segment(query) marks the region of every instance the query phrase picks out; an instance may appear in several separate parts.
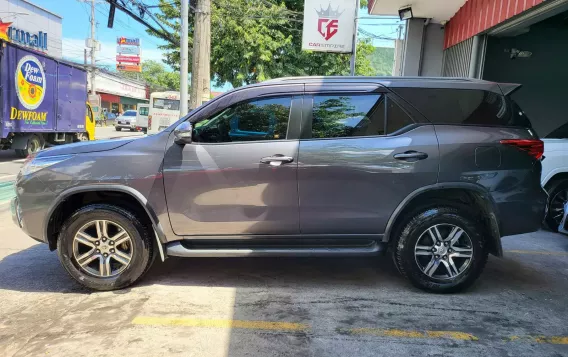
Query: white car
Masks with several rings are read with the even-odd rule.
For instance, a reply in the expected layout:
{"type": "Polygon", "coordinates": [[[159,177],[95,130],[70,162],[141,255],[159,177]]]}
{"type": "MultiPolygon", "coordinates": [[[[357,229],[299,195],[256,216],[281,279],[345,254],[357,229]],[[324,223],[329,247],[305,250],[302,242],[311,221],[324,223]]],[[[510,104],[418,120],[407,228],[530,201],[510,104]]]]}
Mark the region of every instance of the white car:
{"type": "Polygon", "coordinates": [[[542,139],[544,143],[544,159],[542,162],[542,168],[541,185],[545,188],[549,195],[548,212],[545,220],[549,229],[557,232],[565,213],[565,208],[568,202],[568,122],[555,130],[542,139]]]}
{"type": "Polygon", "coordinates": [[[128,110],[119,116],[115,119],[115,127],[116,131],[120,131],[123,129],[128,129],[132,131],[136,130],[136,121],[137,111],[135,110],[128,110]]]}

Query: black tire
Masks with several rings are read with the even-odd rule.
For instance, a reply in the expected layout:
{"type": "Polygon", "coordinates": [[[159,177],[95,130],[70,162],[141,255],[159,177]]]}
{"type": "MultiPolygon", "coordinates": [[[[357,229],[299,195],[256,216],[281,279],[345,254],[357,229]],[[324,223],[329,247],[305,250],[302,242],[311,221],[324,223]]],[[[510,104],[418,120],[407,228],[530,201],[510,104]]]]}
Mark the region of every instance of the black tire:
{"type": "Polygon", "coordinates": [[[551,185],[547,186],[547,191],[549,195],[548,206],[547,214],[545,218],[546,228],[554,232],[558,232],[558,227],[561,220],[564,214],[564,210],[558,211],[558,205],[561,201],[566,202],[568,191],[568,180],[560,180],[555,182],[551,185]],[[561,217],[556,217],[554,217],[561,213],[561,217]]]}
{"type": "Polygon", "coordinates": [[[26,149],[17,149],[15,150],[17,155],[22,158],[25,158],[32,154],[33,154],[43,149],[43,145],[40,139],[37,135],[32,135],[28,140],[26,149]]]}
{"type": "Polygon", "coordinates": [[[149,233],[136,217],[128,211],[116,206],[105,204],[93,204],[82,208],[73,213],[71,217],[63,224],[58,238],[57,247],[58,256],[62,265],[73,279],[85,287],[95,290],[105,291],[125,288],[139,280],[149,268],[154,259],[154,246],[149,233]],[[124,270],[115,276],[107,277],[97,277],[80,268],[76,260],[73,256],[73,239],[78,230],[86,224],[95,220],[106,220],[118,223],[131,236],[133,247],[131,260],[124,270]]]}
{"type": "Polygon", "coordinates": [[[136,130],[132,128],[129,129],[130,132],[134,132],[136,130]]]}
{"type": "Polygon", "coordinates": [[[410,280],[413,285],[423,290],[436,293],[451,293],[460,291],[472,285],[482,272],[487,261],[488,252],[485,248],[480,224],[469,218],[474,216],[466,211],[450,207],[434,207],[420,212],[404,224],[401,232],[395,243],[393,251],[393,257],[396,265],[401,274],[410,280]],[[472,257],[465,269],[453,278],[442,278],[432,277],[423,272],[415,255],[415,247],[422,234],[434,225],[453,225],[463,229],[471,241],[472,257]]]}
{"type": "Polygon", "coordinates": [[[116,131],[121,131],[121,128],[117,127],[115,127],[116,131]]]}

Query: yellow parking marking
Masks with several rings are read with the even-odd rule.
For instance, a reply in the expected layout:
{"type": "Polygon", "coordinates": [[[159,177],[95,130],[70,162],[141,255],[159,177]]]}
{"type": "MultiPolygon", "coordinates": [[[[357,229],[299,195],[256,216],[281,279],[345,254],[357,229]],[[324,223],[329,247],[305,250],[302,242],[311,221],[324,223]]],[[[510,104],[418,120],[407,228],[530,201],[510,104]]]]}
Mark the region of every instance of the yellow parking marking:
{"type": "Polygon", "coordinates": [[[568,345],[568,336],[510,336],[507,340],[510,342],[520,342],[524,341],[528,342],[546,344],[555,344],[568,345]]]}
{"type": "Polygon", "coordinates": [[[469,341],[478,341],[477,337],[468,333],[457,331],[436,331],[428,330],[424,331],[412,330],[388,329],[364,328],[356,328],[352,329],[343,329],[342,332],[350,334],[361,335],[369,335],[385,337],[406,338],[442,338],[469,341]]]}
{"type": "Polygon", "coordinates": [[[304,331],[309,329],[309,325],[305,324],[288,322],[260,321],[231,320],[215,319],[181,318],[147,317],[137,317],[132,320],[132,324],[141,325],[164,326],[206,327],[215,328],[230,328],[249,329],[272,330],[304,331]]]}
{"type": "Polygon", "coordinates": [[[568,256],[568,252],[563,252],[543,251],[523,250],[507,250],[506,253],[527,254],[543,255],[560,256],[568,256]]]}

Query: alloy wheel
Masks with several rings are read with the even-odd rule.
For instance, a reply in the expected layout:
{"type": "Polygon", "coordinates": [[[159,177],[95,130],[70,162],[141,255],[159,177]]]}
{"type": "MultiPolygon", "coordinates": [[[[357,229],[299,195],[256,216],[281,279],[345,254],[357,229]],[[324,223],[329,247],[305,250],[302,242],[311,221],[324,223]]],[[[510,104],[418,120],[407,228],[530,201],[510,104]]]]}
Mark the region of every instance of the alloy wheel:
{"type": "Polygon", "coordinates": [[[549,214],[552,219],[556,224],[556,228],[559,226],[565,213],[564,210],[565,205],[568,201],[568,189],[565,189],[558,192],[554,195],[550,201],[549,210],[549,214]]]}
{"type": "Polygon", "coordinates": [[[467,269],[471,262],[473,255],[473,247],[471,239],[462,228],[452,224],[437,224],[427,229],[422,233],[417,242],[414,250],[416,262],[423,273],[430,277],[438,279],[453,279],[459,276],[467,269]]]}
{"type": "Polygon", "coordinates": [[[129,265],[133,256],[133,243],[131,237],[123,227],[115,222],[107,220],[94,220],[82,226],[75,235],[73,241],[73,257],[80,269],[91,275],[102,278],[112,277],[117,275],[124,271],[129,265]]]}

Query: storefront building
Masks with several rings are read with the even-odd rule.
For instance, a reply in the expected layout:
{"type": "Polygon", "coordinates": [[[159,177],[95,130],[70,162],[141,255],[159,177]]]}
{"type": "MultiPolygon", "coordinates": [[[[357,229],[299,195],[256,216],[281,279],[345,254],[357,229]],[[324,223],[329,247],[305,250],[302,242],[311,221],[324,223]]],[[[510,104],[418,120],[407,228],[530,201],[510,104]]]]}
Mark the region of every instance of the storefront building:
{"type": "Polygon", "coordinates": [[[0,0],[0,23],[10,23],[5,35],[9,38],[11,42],[45,53],[56,58],[62,58],[62,17],[54,13],[36,5],[26,0],[0,0]]]}
{"type": "MultiPolygon", "coordinates": [[[[462,77],[476,78],[499,82],[519,83],[523,86],[513,94],[513,99],[519,102],[539,135],[543,137],[567,121],[563,101],[567,92],[562,86],[568,79],[568,73],[564,54],[568,55],[568,0],[416,0],[411,3],[413,18],[407,21],[400,75],[462,77]]],[[[400,8],[409,5],[405,0],[369,0],[369,13],[379,15],[397,15],[400,8]]]]}
{"type": "MultiPolygon", "coordinates": [[[[100,70],[96,73],[95,82],[96,93],[100,96],[102,110],[118,114],[130,109],[136,109],[137,103],[148,103],[149,96],[147,87],[144,83],[122,77],[110,72],[100,70]]],[[[89,79],[89,89],[90,87],[90,77],[89,79]]]]}

